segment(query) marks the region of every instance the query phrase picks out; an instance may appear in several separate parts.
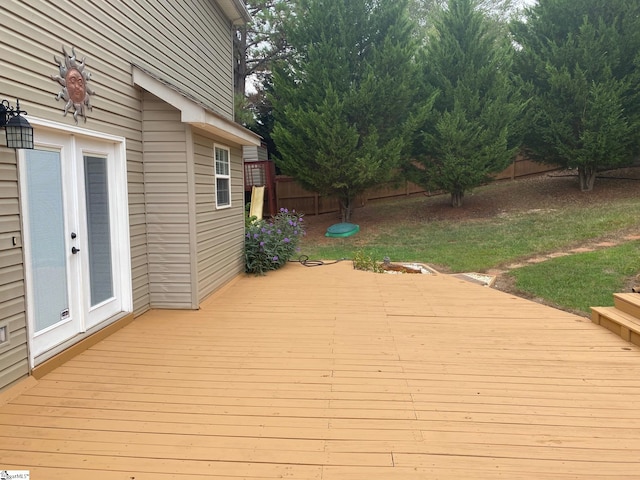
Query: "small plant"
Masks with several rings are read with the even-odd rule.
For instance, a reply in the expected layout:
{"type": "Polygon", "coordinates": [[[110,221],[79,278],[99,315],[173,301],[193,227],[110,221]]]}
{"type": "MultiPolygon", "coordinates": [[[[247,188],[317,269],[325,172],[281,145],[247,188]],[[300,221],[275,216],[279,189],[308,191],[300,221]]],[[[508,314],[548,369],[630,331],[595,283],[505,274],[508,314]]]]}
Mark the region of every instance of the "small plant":
{"type": "Polygon", "coordinates": [[[298,248],[299,241],[305,233],[302,214],[282,208],[276,216],[268,220],[259,220],[255,217],[245,217],[245,271],[249,273],[264,274],[268,271],[280,268],[292,257],[298,248]]]}
{"type": "Polygon", "coordinates": [[[374,260],[372,256],[366,253],[362,250],[358,250],[354,255],[353,260],[353,268],[359,270],[372,271],[376,273],[383,273],[384,269],[380,263],[374,260]]]}
{"type": "Polygon", "coordinates": [[[251,203],[249,202],[245,204],[245,228],[249,227],[251,224],[257,220],[257,218],[255,215],[253,216],[250,215],[251,203]]]}

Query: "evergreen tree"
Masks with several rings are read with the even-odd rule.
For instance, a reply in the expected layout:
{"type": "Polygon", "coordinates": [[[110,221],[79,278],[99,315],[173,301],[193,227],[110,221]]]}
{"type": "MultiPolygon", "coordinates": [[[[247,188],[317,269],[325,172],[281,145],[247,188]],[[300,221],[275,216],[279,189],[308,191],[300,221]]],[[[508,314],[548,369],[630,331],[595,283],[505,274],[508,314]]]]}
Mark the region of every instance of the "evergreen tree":
{"type": "Polygon", "coordinates": [[[409,177],[417,183],[427,188],[440,189],[450,193],[452,205],[456,207],[462,206],[465,192],[492,179],[492,175],[505,169],[513,158],[519,145],[518,115],[522,109],[522,102],[511,74],[512,49],[507,38],[481,8],[477,0],[450,0],[435,16],[433,29],[426,46],[424,65],[424,82],[428,89],[436,89],[439,93],[435,101],[432,114],[425,124],[423,135],[419,137],[415,153],[420,165],[409,165],[409,177]]]}
{"type": "Polygon", "coordinates": [[[283,172],[292,176],[308,190],[339,198],[343,222],[350,221],[354,199],[367,189],[388,181],[408,151],[417,122],[413,113],[416,93],[413,26],[406,13],[406,0],[382,1],[376,0],[301,0],[296,25],[287,35],[293,54],[289,62],[274,72],[273,92],[271,96],[275,121],[273,136],[279,152],[277,164],[283,172]]]}
{"type": "Polygon", "coordinates": [[[638,99],[640,75],[637,68],[640,63],[640,2],[634,0],[539,0],[538,4],[526,10],[524,19],[513,24],[514,39],[521,46],[516,62],[519,73],[528,84],[533,97],[528,114],[529,128],[524,143],[536,160],[578,169],[581,191],[592,191],[598,169],[621,166],[630,161],[638,144],[640,105],[638,99]]]}

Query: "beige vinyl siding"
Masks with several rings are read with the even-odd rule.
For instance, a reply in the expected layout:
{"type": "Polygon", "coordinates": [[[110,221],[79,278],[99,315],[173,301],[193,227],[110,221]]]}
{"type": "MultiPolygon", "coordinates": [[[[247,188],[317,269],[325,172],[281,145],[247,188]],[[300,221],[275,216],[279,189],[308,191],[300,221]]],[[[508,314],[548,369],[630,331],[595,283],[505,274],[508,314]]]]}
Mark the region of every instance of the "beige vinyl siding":
{"type": "MultiPolygon", "coordinates": [[[[28,1],[0,2],[1,21],[9,32],[15,31],[18,43],[16,47],[31,56],[35,48],[44,50],[46,62],[52,63],[52,53],[61,56],[60,45],[75,46],[81,56],[86,55],[91,69],[97,72],[91,81],[108,89],[95,90],[104,95],[111,85],[111,80],[118,80],[119,67],[128,75],[131,63],[137,64],[181,89],[186,93],[227,118],[233,118],[232,49],[230,25],[215,1],[193,0],[186,2],[162,2],[151,0],[134,0],[123,2],[50,0],[46,2],[39,0],[28,1]]],[[[112,101],[109,111],[122,102],[122,98],[108,96],[102,100],[112,101]]],[[[48,76],[38,79],[48,91],[53,84],[48,76]]]]}
{"type": "Polygon", "coordinates": [[[236,276],[244,271],[244,197],[242,155],[240,148],[232,147],[209,137],[194,134],[195,154],[196,209],[198,296],[200,301],[236,276]],[[230,148],[231,180],[231,207],[216,210],[214,165],[213,154],[214,144],[230,148]]]}
{"type": "MultiPolygon", "coordinates": [[[[24,285],[24,275],[19,203],[18,194],[18,180],[16,156],[14,151],[0,147],[0,327],[6,326],[9,333],[9,342],[0,345],[0,387],[13,383],[29,373],[28,361],[24,285]]],[[[4,137],[4,130],[0,134],[4,137]]],[[[4,145],[4,138],[0,142],[4,145]]]]}
{"type": "MultiPolygon", "coordinates": [[[[198,302],[197,280],[201,271],[207,282],[204,288],[207,292],[230,279],[241,264],[237,257],[242,237],[242,214],[236,219],[231,218],[242,206],[242,178],[239,151],[232,149],[232,199],[234,207],[204,221],[204,232],[211,228],[220,233],[223,244],[219,249],[210,237],[203,240],[205,266],[196,268],[196,217],[193,152],[190,127],[180,123],[180,113],[165,106],[146,115],[145,120],[159,122],[143,134],[143,93],[132,82],[132,65],[136,65],[175,87],[196,104],[200,104],[229,120],[233,119],[232,42],[230,24],[215,0],[193,0],[186,3],[150,0],[112,1],[66,0],[0,0],[0,30],[12,41],[0,44],[2,71],[0,78],[0,99],[6,98],[14,105],[17,97],[30,117],[74,126],[73,112],[63,117],[64,102],[54,100],[61,86],[50,78],[59,72],[54,56],[63,59],[62,46],[70,53],[73,45],[79,60],[86,57],[86,69],[91,73],[90,88],[95,91],[86,123],[80,117],[78,127],[126,138],[126,149],[134,315],[140,315],[151,307],[194,308],[198,302]],[[171,137],[161,127],[161,113],[170,115],[171,137]],[[221,279],[209,279],[209,271],[222,274],[221,279]],[[232,259],[231,266],[217,264],[232,259]],[[178,156],[168,160],[167,151],[178,156]]],[[[6,243],[15,233],[21,243],[18,204],[18,187],[14,152],[0,148],[0,321],[10,322],[14,339],[23,338],[19,346],[10,352],[0,349],[0,387],[27,373],[24,284],[21,246],[7,249],[6,243]]]]}
{"type": "Polygon", "coordinates": [[[130,147],[130,142],[127,142],[128,199],[132,279],[133,306],[135,315],[140,315],[149,309],[150,301],[148,270],[146,213],[142,148],[142,141],[139,145],[139,150],[134,151],[130,147]]]}
{"type": "Polygon", "coordinates": [[[131,64],[137,64],[176,86],[197,101],[229,119],[233,114],[232,58],[230,25],[215,1],[165,2],[140,0],[124,2],[50,0],[9,0],[0,2],[0,28],[11,41],[2,44],[3,73],[0,82],[1,98],[20,98],[22,107],[31,115],[73,125],[72,115],[62,116],[64,104],[54,98],[61,87],[49,77],[57,73],[57,64],[52,57],[62,58],[62,45],[70,53],[73,45],[79,58],[86,57],[91,79],[89,86],[96,92],[91,101],[93,108],[85,125],[81,119],[78,126],[126,138],[132,262],[134,313],[141,314],[150,307],[151,297],[147,262],[146,223],[140,91],[131,84],[131,64]]]}
{"type": "Polygon", "coordinates": [[[145,184],[146,198],[150,301],[152,308],[193,308],[192,293],[192,280],[190,239],[189,170],[188,166],[187,143],[190,138],[187,134],[187,128],[180,120],[180,112],[149,93],[144,93],[143,131],[145,158],[145,184]]]}
{"type": "Polygon", "coordinates": [[[245,162],[249,162],[268,161],[268,152],[266,148],[261,146],[260,147],[256,146],[243,146],[243,157],[245,162]]]}
{"type": "Polygon", "coordinates": [[[72,20],[63,12],[68,10],[68,5],[62,10],[47,2],[0,2],[0,27],[6,32],[17,32],[11,37],[16,40],[2,45],[4,79],[19,79],[21,83],[0,79],[0,97],[10,99],[13,105],[15,98],[21,98],[21,107],[28,112],[27,118],[39,117],[70,125],[75,125],[72,114],[62,117],[64,102],[54,100],[61,87],[50,79],[50,75],[57,73],[57,65],[52,56],[62,57],[61,46],[65,46],[69,54],[73,44],[79,57],[87,57],[87,69],[92,75],[89,85],[96,93],[92,100],[93,110],[87,113],[87,122],[79,121],[80,127],[126,138],[129,214],[131,233],[131,248],[133,271],[133,289],[134,313],[140,314],[149,309],[149,291],[147,270],[146,229],[141,128],[141,106],[139,90],[132,86],[130,60],[123,56],[126,52],[118,47],[104,48],[109,43],[96,41],[96,33],[76,19],[72,20]]]}

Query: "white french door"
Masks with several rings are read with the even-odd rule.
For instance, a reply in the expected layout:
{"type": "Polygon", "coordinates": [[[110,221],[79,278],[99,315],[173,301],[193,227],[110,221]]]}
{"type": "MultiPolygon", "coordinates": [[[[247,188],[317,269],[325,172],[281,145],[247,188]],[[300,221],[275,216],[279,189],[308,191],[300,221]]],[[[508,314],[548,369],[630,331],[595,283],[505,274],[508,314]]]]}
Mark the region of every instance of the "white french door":
{"type": "Polygon", "coordinates": [[[126,197],[118,187],[121,163],[118,157],[115,143],[81,136],[36,130],[34,150],[27,150],[21,158],[20,175],[26,272],[27,301],[32,359],[118,314],[129,309],[130,274],[122,265],[129,265],[128,229],[119,217],[127,214],[126,197]]]}

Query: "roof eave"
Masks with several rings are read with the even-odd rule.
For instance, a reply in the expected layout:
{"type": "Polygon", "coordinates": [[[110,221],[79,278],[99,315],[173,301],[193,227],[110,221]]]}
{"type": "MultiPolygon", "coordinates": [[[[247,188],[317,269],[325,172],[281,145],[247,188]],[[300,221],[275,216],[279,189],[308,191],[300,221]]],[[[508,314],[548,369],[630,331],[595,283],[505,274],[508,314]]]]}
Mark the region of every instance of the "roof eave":
{"type": "Polygon", "coordinates": [[[247,23],[252,19],[242,0],[216,0],[218,4],[223,11],[227,18],[231,21],[233,25],[242,25],[247,23]]]}
{"type": "Polygon", "coordinates": [[[138,66],[132,65],[133,84],[149,92],[181,111],[181,121],[211,133],[237,145],[257,146],[261,145],[261,137],[253,132],[213,111],[195,100],[190,98],[178,89],[138,66]]]}

